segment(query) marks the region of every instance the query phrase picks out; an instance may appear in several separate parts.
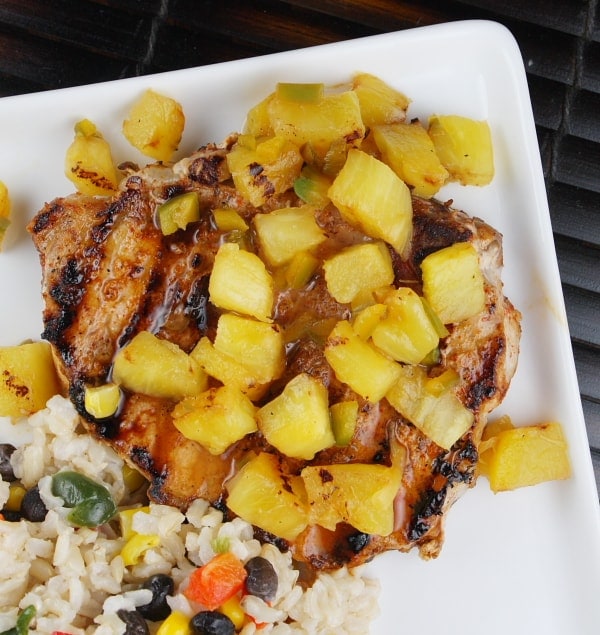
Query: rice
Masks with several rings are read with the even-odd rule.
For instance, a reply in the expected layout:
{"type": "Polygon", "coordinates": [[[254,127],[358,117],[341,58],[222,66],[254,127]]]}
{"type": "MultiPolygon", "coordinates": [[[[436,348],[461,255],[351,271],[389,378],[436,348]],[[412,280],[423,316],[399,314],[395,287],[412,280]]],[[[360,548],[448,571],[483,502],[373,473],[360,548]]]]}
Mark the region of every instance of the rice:
{"type": "MultiPolygon", "coordinates": [[[[185,513],[173,507],[150,503],[131,513],[131,529],[139,535],[150,536],[150,546],[142,551],[135,563],[125,566],[122,554],[126,541],[115,521],[97,528],[73,527],[67,519],[70,509],[66,508],[63,499],[52,494],[52,475],[63,470],[76,471],[105,486],[120,509],[130,504],[123,476],[123,461],[109,448],[82,432],[77,414],[68,399],[56,396],[49,401],[46,409],[31,416],[27,423],[29,439],[14,452],[11,461],[15,475],[26,489],[38,485],[41,497],[48,510],[44,521],[0,521],[0,553],[3,563],[0,579],[0,632],[13,627],[19,614],[28,606],[34,606],[36,613],[28,632],[49,634],[60,631],[74,635],[104,635],[126,633],[126,627],[116,613],[120,610],[132,611],[150,601],[153,592],[140,587],[148,577],[160,573],[172,576],[176,593],[167,599],[171,609],[191,617],[203,607],[189,601],[183,593],[192,571],[210,561],[224,546],[244,563],[256,556],[267,558],[277,572],[278,586],[274,600],[268,603],[254,595],[243,595],[241,605],[248,618],[239,632],[243,635],[266,634],[283,635],[301,633],[324,635],[365,634],[377,614],[378,582],[366,576],[362,567],[318,574],[311,588],[299,585],[299,572],[293,566],[291,554],[281,552],[272,544],[262,544],[254,538],[252,526],[239,518],[224,522],[222,513],[202,500],[195,500],[185,513]]],[[[9,484],[0,480],[0,505],[3,509],[9,496],[9,484]]],[[[150,632],[155,633],[161,624],[148,621],[150,632]]]]}

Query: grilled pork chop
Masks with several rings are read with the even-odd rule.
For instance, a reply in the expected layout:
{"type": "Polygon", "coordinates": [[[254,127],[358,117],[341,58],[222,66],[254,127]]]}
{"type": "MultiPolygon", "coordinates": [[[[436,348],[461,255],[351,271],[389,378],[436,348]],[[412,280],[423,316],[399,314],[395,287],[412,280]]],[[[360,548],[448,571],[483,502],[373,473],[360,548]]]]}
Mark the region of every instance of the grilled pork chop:
{"type": "MultiPolygon", "coordinates": [[[[212,220],[211,210],[220,207],[235,208],[247,222],[258,212],[299,203],[293,193],[273,197],[259,210],[244,201],[233,186],[224,160],[234,141],[234,136],[222,145],[209,145],[173,166],[155,165],[129,172],[115,198],[95,198],[77,194],[47,203],[28,226],[42,264],[42,290],[45,303],[43,337],[51,343],[71,397],[91,433],[111,445],[122,457],[147,475],[151,500],[184,508],[199,496],[226,510],[225,483],[247,452],[259,450],[277,453],[258,432],[246,437],[215,457],[197,443],[184,437],[171,422],[172,401],[140,394],[127,394],[117,416],[96,422],[84,409],[84,386],[99,385],[109,380],[114,354],[141,330],[148,330],[190,352],[201,336],[213,337],[220,311],[209,302],[208,283],[214,257],[223,236],[212,220]],[[176,195],[194,189],[201,200],[201,220],[169,236],[163,236],[155,221],[156,206],[176,195]]],[[[456,394],[475,416],[473,427],[448,451],[439,447],[399,414],[385,399],[376,404],[368,403],[335,378],[311,325],[350,317],[350,308],[330,297],[321,271],[302,289],[280,291],[276,299],[276,320],[286,333],[295,333],[288,346],[286,372],[263,399],[271,399],[293,375],[303,371],[319,378],[329,391],[333,402],[343,397],[359,400],[359,417],[353,441],[347,447],[332,447],[303,462],[278,455],[286,471],[297,474],[305,465],[356,462],[390,464],[392,443],[398,443],[406,449],[406,464],[401,488],[395,500],[395,528],[390,536],[365,535],[341,523],[334,533],[316,526],[308,528],[290,547],[296,557],[316,569],[361,564],[381,551],[419,549],[424,558],[435,557],[442,547],[445,513],[464,489],[474,484],[477,449],[487,414],[502,401],[516,367],[520,333],[520,315],[502,292],[502,240],[500,234],[481,221],[438,201],[413,198],[414,226],[410,253],[404,258],[392,253],[396,282],[421,292],[420,262],[430,253],[457,242],[470,242],[477,250],[485,279],[486,306],[484,312],[449,328],[450,334],[440,342],[441,361],[436,370],[452,368],[461,376],[456,394]]],[[[328,236],[322,253],[365,240],[363,235],[344,221],[332,205],[317,213],[317,220],[328,236]]]]}

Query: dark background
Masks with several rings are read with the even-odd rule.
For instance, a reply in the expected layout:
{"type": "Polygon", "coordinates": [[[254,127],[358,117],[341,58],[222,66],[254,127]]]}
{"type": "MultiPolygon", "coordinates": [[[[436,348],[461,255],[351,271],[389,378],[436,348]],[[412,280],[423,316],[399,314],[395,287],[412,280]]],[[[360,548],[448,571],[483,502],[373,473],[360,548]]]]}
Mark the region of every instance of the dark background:
{"type": "Polygon", "coordinates": [[[389,0],[286,0],[0,0],[0,96],[41,91],[231,60],[448,21],[477,18],[497,20],[509,28],[519,43],[527,72],[550,205],[551,216],[576,365],[597,483],[600,487],[600,118],[600,11],[597,0],[434,0],[409,2],[389,0]]]}

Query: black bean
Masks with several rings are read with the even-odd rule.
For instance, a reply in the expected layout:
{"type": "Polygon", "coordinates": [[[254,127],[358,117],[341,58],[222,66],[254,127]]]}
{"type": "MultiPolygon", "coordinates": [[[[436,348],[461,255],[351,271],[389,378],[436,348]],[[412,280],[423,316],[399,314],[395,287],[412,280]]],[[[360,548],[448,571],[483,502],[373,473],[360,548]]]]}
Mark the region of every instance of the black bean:
{"type": "Polygon", "coordinates": [[[150,631],[146,622],[142,616],[136,610],[130,611],[123,609],[117,610],[117,615],[121,621],[125,623],[126,626],[125,635],[149,635],[150,631]]]}
{"type": "Polygon", "coordinates": [[[160,621],[166,619],[171,612],[171,609],[167,603],[166,598],[174,593],[174,582],[172,578],[164,574],[156,574],[147,579],[142,585],[144,589],[148,589],[152,591],[152,598],[150,602],[137,608],[138,612],[145,618],[152,621],[160,621]]]}
{"type": "Polygon", "coordinates": [[[21,503],[21,515],[27,520],[34,522],[40,522],[44,520],[47,513],[47,509],[40,496],[39,490],[37,485],[26,492],[21,503]]]}
{"type": "Polygon", "coordinates": [[[278,584],[278,576],[272,564],[265,558],[258,556],[251,559],[244,565],[248,575],[245,582],[247,592],[260,598],[267,602],[275,600],[278,584]]]}
{"type": "Polygon", "coordinates": [[[190,623],[192,631],[195,635],[234,635],[235,631],[235,627],[230,618],[223,614],[216,611],[201,611],[194,616],[190,623]]]}
{"type": "Polygon", "coordinates": [[[10,458],[16,449],[12,444],[2,443],[0,446],[0,476],[3,481],[12,482],[16,480],[16,478],[10,460],[10,458]]]}

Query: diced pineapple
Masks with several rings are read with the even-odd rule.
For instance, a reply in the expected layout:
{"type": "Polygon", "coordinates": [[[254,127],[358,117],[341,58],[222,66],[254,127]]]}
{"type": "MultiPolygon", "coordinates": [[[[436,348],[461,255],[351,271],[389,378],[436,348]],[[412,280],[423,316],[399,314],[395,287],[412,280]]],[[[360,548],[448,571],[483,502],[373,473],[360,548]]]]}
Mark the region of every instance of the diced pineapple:
{"type": "Polygon", "coordinates": [[[351,145],[360,142],[366,131],[362,120],[358,97],[352,90],[325,96],[320,100],[305,102],[282,99],[275,96],[268,104],[270,121],[276,135],[282,136],[300,147],[308,143],[319,158],[323,158],[333,142],[341,138],[351,145]]]}
{"type": "Polygon", "coordinates": [[[404,121],[410,101],[406,96],[392,87],[381,79],[369,73],[357,73],[353,79],[353,90],[358,96],[362,118],[365,125],[369,128],[378,125],[404,121]]]}
{"type": "Polygon", "coordinates": [[[331,427],[328,406],[328,391],[320,381],[305,373],[300,373],[289,381],[282,392],[258,411],[256,417],[259,429],[265,437],[267,441],[285,455],[295,458],[311,460],[317,452],[336,444],[331,427]]]}
{"type": "Polygon", "coordinates": [[[479,121],[456,115],[437,115],[431,117],[429,121],[429,134],[434,144],[439,159],[451,175],[452,180],[456,180],[465,185],[472,185],[481,186],[489,184],[492,180],[495,172],[494,165],[493,148],[489,124],[485,121],[479,121]]]}
{"type": "Polygon", "coordinates": [[[78,191],[84,194],[93,196],[97,195],[106,196],[113,194],[116,190],[120,179],[117,169],[113,160],[110,146],[98,130],[95,124],[89,120],[85,119],[75,124],[75,138],[67,150],[65,160],[65,176],[75,184],[78,191]]]}
{"type": "Polygon", "coordinates": [[[409,189],[390,167],[377,159],[359,150],[351,150],[344,166],[335,179],[328,193],[330,198],[347,222],[361,229],[371,237],[381,239],[387,242],[400,254],[405,250],[412,233],[412,202],[409,189]]]}
{"type": "Polygon", "coordinates": [[[302,170],[300,175],[294,183],[294,191],[299,198],[306,203],[314,206],[317,208],[324,208],[330,202],[328,191],[332,183],[331,179],[317,170],[314,166],[306,165],[302,170]]]}
{"type": "Polygon", "coordinates": [[[456,243],[448,247],[429,254],[421,263],[421,268],[423,280],[423,292],[426,300],[444,324],[459,322],[475,315],[485,308],[485,299],[484,279],[479,264],[478,253],[470,243],[456,243]]]}
{"type": "Polygon", "coordinates": [[[282,193],[291,188],[299,175],[302,167],[303,159],[297,146],[282,136],[275,136],[256,143],[254,148],[242,145],[239,141],[227,155],[227,163],[236,188],[244,198],[256,207],[263,205],[272,195],[282,193]]]}
{"type": "Polygon", "coordinates": [[[0,250],[1,250],[6,231],[10,224],[11,208],[11,204],[8,189],[4,183],[0,180],[0,250]]]}
{"type": "Polygon", "coordinates": [[[185,118],[182,107],[176,100],[148,89],[141,96],[133,105],[122,127],[123,133],[127,140],[142,153],[159,161],[169,161],[179,145],[185,124],[185,118]]]}
{"type": "Polygon", "coordinates": [[[221,208],[217,208],[212,211],[214,220],[217,227],[220,231],[226,232],[235,231],[235,230],[244,232],[249,229],[249,226],[237,211],[233,209],[221,208]]]}
{"type": "Polygon", "coordinates": [[[0,415],[15,418],[26,416],[44,408],[51,397],[61,392],[60,382],[54,366],[50,344],[46,342],[33,342],[14,346],[0,347],[0,415]]]}
{"type": "Polygon", "coordinates": [[[452,389],[451,384],[440,395],[435,395],[427,390],[427,373],[424,367],[413,365],[401,366],[399,381],[386,393],[386,398],[395,409],[424,433],[431,440],[444,449],[450,449],[455,442],[470,428],[474,420],[473,413],[462,404],[452,389]]]}
{"type": "Polygon", "coordinates": [[[186,437],[199,443],[214,455],[219,455],[226,451],[229,446],[257,430],[256,422],[254,417],[255,407],[248,397],[237,388],[232,386],[212,387],[198,395],[186,398],[177,404],[172,412],[173,422],[176,428],[186,437]]]}
{"type": "Polygon", "coordinates": [[[297,253],[311,250],[324,241],[326,237],[323,231],[316,222],[315,215],[315,209],[309,205],[304,205],[300,207],[291,207],[275,210],[267,214],[258,214],[254,216],[254,225],[259,239],[261,250],[269,264],[273,266],[280,266],[290,261],[297,253]]]}
{"type": "Polygon", "coordinates": [[[367,341],[371,336],[376,326],[388,313],[388,306],[382,303],[377,303],[365,307],[358,312],[352,321],[352,327],[354,331],[362,340],[367,341]]]}
{"type": "Polygon", "coordinates": [[[191,352],[190,356],[202,369],[208,375],[216,379],[225,385],[235,387],[245,394],[252,400],[260,398],[268,388],[268,384],[260,384],[249,369],[243,365],[241,361],[217,349],[207,337],[202,337],[191,352]]]}
{"type": "Polygon", "coordinates": [[[339,321],[331,332],[327,339],[324,351],[325,357],[340,381],[347,384],[357,393],[367,400],[374,403],[380,401],[400,376],[401,370],[400,365],[389,358],[359,337],[354,331],[348,321],[339,321]]]}
{"type": "Polygon", "coordinates": [[[400,488],[402,473],[398,468],[380,465],[355,463],[305,467],[301,473],[306,488],[309,510],[309,523],[319,525],[333,531],[338,523],[345,522],[364,533],[385,536],[390,534],[394,527],[394,500],[400,488]]]}
{"type": "Polygon", "coordinates": [[[250,373],[257,383],[265,384],[281,376],[285,367],[285,346],[282,333],[277,325],[257,321],[253,319],[233,314],[222,314],[218,321],[214,345],[217,350],[240,362],[250,373]]]}
{"type": "Polygon", "coordinates": [[[320,263],[318,259],[309,252],[302,251],[295,254],[285,269],[285,280],[290,287],[296,289],[303,287],[308,283],[318,268],[320,263]]]}
{"type": "Polygon", "coordinates": [[[304,530],[308,523],[308,513],[305,505],[288,484],[288,478],[281,473],[277,456],[265,453],[260,453],[242,466],[238,473],[225,484],[228,492],[227,503],[228,508],[247,522],[284,539],[292,541],[304,530]]]}
{"type": "Polygon", "coordinates": [[[555,421],[536,425],[503,429],[493,437],[494,442],[485,458],[485,473],[489,479],[491,489],[495,492],[505,491],[549,481],[566,479],[572,476],[567,443],[561,425],[555,421]]]}
{"type": "Polygon", "coordinates": [[[358,403],[355,399],[336,403],[330,406],[330,412],[332,429],[337,446],[345,446],[349,444],[353,437],[356,427],[358,412],[358,403]]]}
{"type": "Polygon", "coordinates": [[[164,235],[170,235],[174,233],[179,229],[185,229],[189,223],[195,222],[200,219],[200,208],[198,196],[197,192],[187,192],[170,199],[158,207],[158,217],[161,230],[164,235]]]}
{"type": "Polygon", "coordinates": [[[410,364],[420,363],[427,354],[438,345],[439,337],[427,314],[419,297],[411,288],[402,287],[387,295],[384,301],[388,308],[387,314],[374,326],[371,336],[375,346],[397,361],[410,364]]]}
{"type": "Polygon", "coordinates": [[[252,316],[262,321],[270,321],[273,307],[273,281],[263,262],[257,255],[240,249],[238,245],[233,243],[224,243],[220,247],[215,257],[213,268],[209,282],[209,292],[210,300],[216,307],[252,316]]]}
{"type": "Polygon", "coordinates": [[[244,133],[256,137],[270,137],[274,134],[269,115],[269,103],[275,96],[274,91],[248,111],[243,129],[244,133]]]}
{"type": "Polygon", "coordinates": [[[410,123],[399,123],[374,127],[372,130],[376,144],[381,152],[384,162],[388,164],[404,182],[411,186],[415,195],[428,198],[436,194],[450,175],[438,158],[432,141],[426,130],[418,120],[410,123]]]}
{"type": "Polygon", "coordinates": [[[175,400],[200,393],[207,388],[207,377],[203,370],[192,358],[176,345],[166,340],[160,339],[148,331],[141,331],[123,348],[116,354],[113,366],[113,381],[130,391],[175,400]]]}
{"type": "Polygon", "coordinates": [[[391,257],[386,245],[378,241],[374,242],[357,244],[346,248],[327,259],[323,264],[324,275],[329,293],[340,303],[351,303],[360,292],[371,291],[380,287],[391,284],[394,280],[394,272],[391,257]]]}
{"type": "Polygon", "coordinates": [[[84,394],[84,405],[86,412],[97,419],[109,417],[115,414],[119,406],[121,399],[121,390],[117,384],[111,382],[97,386],[86,386],[84,394]]]}

